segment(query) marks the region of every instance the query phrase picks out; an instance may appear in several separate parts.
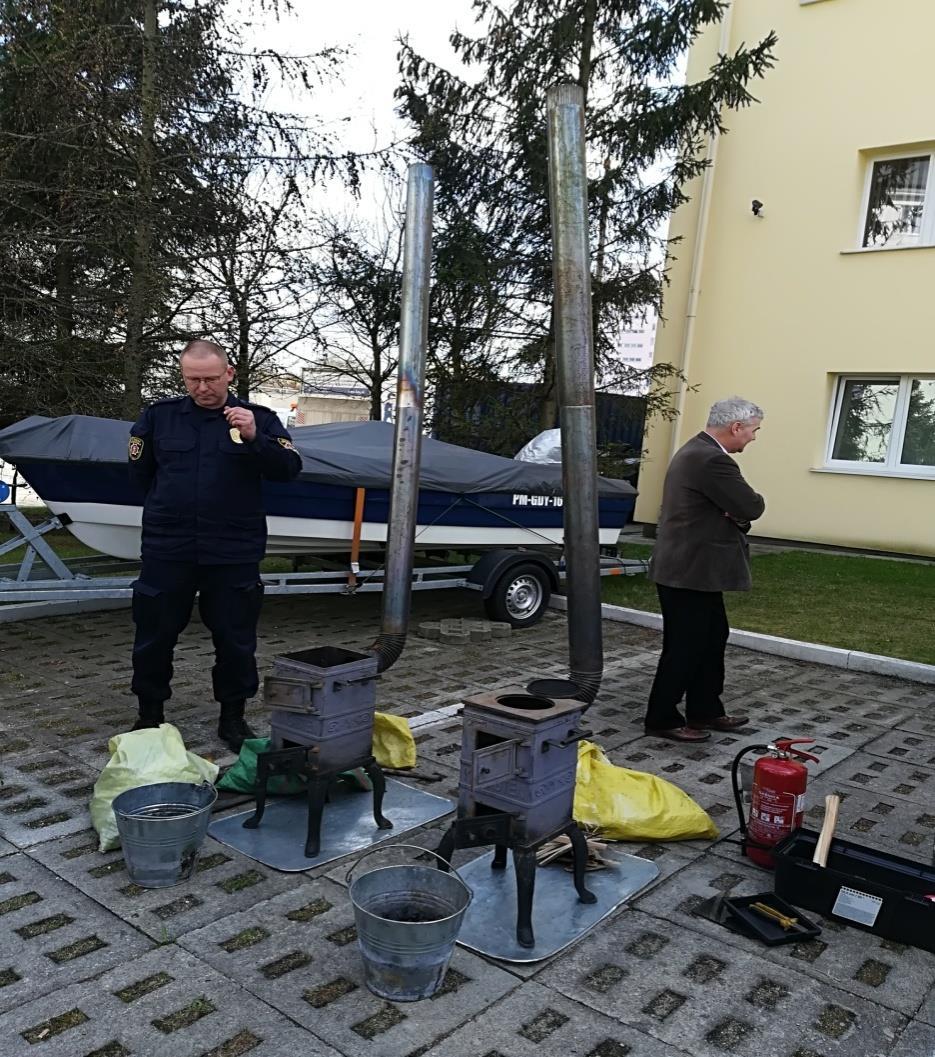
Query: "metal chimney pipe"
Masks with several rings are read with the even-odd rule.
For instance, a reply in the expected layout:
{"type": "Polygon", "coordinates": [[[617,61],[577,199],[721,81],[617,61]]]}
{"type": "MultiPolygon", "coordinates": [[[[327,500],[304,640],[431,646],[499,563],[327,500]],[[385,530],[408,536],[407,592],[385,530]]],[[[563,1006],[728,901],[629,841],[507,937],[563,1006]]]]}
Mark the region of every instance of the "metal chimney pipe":
{"type": "Polygon", "coordinates": [[[594,350],[591,307],[589,233],[583,89],[576,85],[557,85],[547,92],[550,203],[552,226],[556,368],[560,406],[564,503],[564,535],[567,566],[567,607],[570,677],[580,690],[576,697],[591,704],[600,689],[603,667],[594,384],[594,350]]]}
{"type": "Polygon", "coordinates": [[[432,167],[424,164],[412,164],[408,172],[403,264],[400,337],[393,471],[388,529],[381,630],[370,650],[378,656],[378,672],[384,671],[397,661],[404,648],[409,621],[414,544],[418,498],[423,416],[423,396],[427,343],[434,179],[432,167]]]}

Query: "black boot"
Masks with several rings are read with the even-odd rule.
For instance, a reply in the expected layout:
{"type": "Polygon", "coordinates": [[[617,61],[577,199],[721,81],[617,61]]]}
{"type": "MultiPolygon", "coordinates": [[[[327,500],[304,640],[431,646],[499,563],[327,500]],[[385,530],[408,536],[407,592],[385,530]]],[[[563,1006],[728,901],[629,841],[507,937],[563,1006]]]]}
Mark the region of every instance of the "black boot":
{"type": "Polygon", "coordinates": [[[239,754],[244,740],[258,737],[244,720],[245,701],[241,700],[237,702],[222,703],[220,713],[218,729],[218,736],[235,754],[239,754]]]}
{"type": "Polygon", "coordinates": [[[138,717],[131,730],[135,731],[143,729],[155,729],[165,722],[163,702],[155,702],[140,698],[138,717]]]}

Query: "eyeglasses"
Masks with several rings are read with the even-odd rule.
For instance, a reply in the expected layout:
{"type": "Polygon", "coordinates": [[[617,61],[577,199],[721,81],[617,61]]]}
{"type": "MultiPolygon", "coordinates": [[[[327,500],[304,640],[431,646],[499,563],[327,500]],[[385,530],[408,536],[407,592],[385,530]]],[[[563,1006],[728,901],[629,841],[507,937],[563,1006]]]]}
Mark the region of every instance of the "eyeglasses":
{"type": "Polygon", "coordinates": [[[211,376],[196,377],[183,375],[183,380],[188,385],[198,385],[202,383],[209,385],[215,384],[226,376],[222,374],[211,376]]]}

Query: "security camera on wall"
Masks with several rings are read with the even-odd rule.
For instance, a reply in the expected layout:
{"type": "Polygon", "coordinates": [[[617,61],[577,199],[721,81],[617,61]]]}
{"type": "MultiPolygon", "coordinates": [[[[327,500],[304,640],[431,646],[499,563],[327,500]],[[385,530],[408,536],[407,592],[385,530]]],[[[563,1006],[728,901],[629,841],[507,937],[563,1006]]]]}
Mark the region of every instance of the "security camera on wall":
{"type": "Polygon", "coordinates": [[[763,218],[764,214],[763,212],[764,205],[759,199],[753,199],[751,206],[754,217],[763,218]]]}

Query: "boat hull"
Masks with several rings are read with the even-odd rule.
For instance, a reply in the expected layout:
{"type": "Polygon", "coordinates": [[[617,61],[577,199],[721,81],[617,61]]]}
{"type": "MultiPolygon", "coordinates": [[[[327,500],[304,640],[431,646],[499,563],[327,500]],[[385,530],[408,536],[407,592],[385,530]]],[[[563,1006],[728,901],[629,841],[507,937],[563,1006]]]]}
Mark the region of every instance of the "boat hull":
{"type": "MultiPolygon", "coordinates": [[[[555,548],[563,545],[562,497],[501,493],[459,494],[421,490],[419,497],[415,546],[416,551],[480,551],[501,548],[555,548]]],[[[86,546],[102,553],[131,560],[139,558],[143,496],[134,493],[124,465],[37,460],[19,462],[18,470],[56,516],[67,515],[69,531],[86,546]]],[[[263,487],[268,529],[267,556],[348,552],[353,537],[356,488],[298,480],[286,483],[266,482],[263,487]]],[[[390,495],[386,489],[368,489],[365,494],[364,512],[360,535],[360,551],[379,551],[385,548],[390,495]]],[[[600,545],[612,547],[633,511],[633,496],[600,500],[600,545]]]]}

